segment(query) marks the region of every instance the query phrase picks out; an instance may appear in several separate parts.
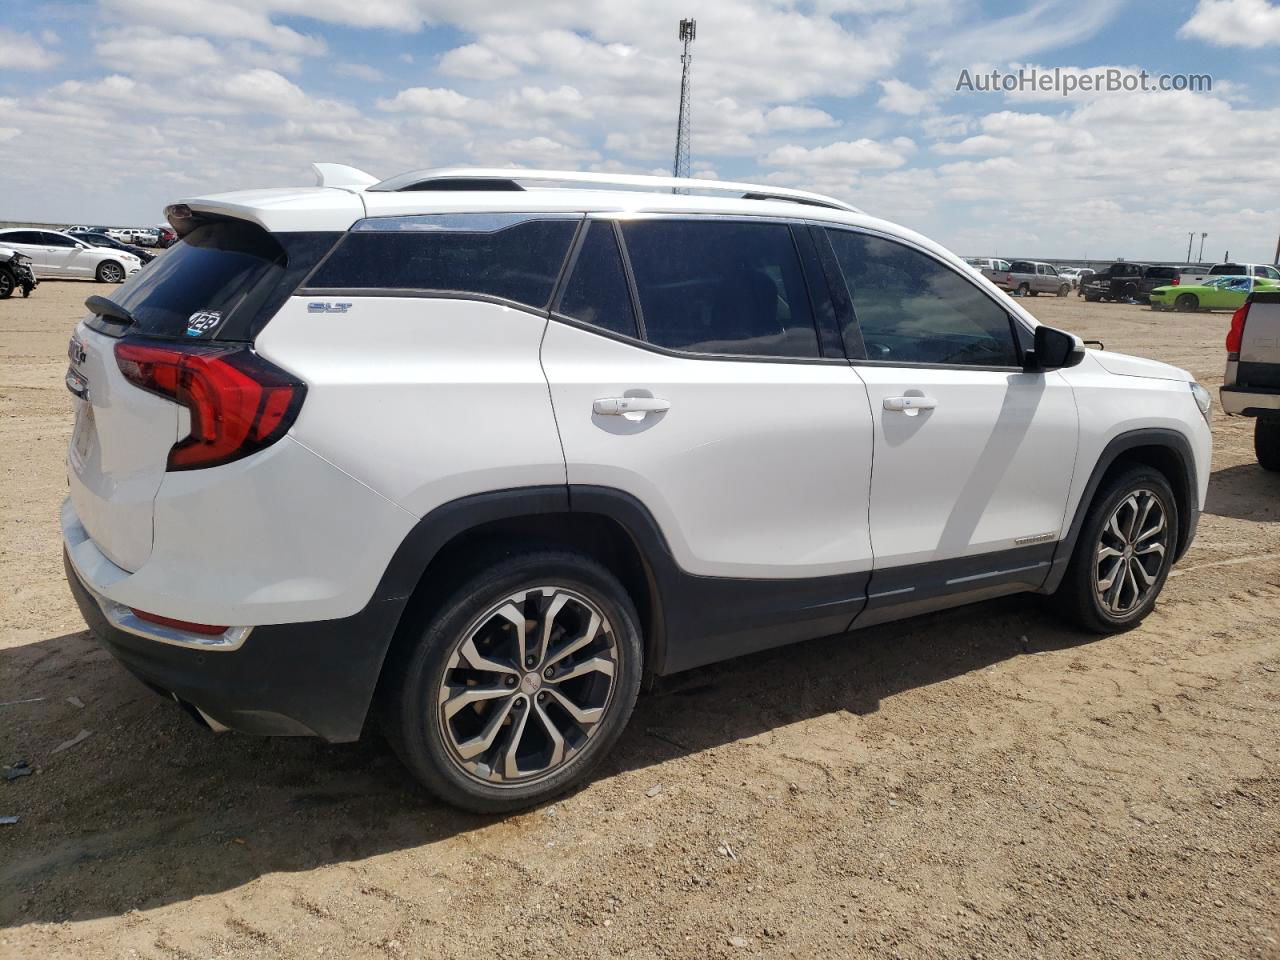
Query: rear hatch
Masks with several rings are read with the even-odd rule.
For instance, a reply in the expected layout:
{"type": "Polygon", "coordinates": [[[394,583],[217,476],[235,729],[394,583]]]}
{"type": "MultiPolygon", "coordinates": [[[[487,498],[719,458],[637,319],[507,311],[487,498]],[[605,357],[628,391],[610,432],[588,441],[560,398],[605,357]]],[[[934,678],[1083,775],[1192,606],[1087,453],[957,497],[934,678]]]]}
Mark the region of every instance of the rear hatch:
{"type": "Polygon", "coordinates": [[[1240,344],[1236,383],[1237,388],[1260,388],[1270,390],[1280,389],[1280,291],[1255,292],[1249,298],[1240,344]]]}
{"type": "Polygon", "coordinates": [[[154,500],[166,473],[175,444],[192,433],[192,411],[160,390],[144,388],[145,373],[156,373],[128,356],[128,346],[151,346],[157,352],[234,350],[252,337],[288,297],[300,276],[318,259],[316,235],[295,234],[286,242],[245,221],[221,219],[197,225],[178,243],[120,287],[86,301],[93,313],[78,324],[70,344],[67,385],[75,397],[75,424],[68,454],[69,492],[78,517],[96,546],[116,565],[133,572],[146,563],[152,549],[154,500]],[[300,251],[293,263],[285,247],[300,251]]]}

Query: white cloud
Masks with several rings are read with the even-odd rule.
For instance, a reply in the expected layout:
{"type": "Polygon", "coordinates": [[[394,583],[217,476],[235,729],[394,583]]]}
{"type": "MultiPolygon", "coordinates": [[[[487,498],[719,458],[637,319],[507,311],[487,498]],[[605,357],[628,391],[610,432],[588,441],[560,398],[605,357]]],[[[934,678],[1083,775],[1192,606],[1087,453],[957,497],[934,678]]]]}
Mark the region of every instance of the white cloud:
{"type": "Polygon", "coordinates": [[[907,161],[904,154],[915,147],[909,139],[899,138],[890,146],[864,137],[855,141],[843,141],[812,148],[789,144],[773,150],[763,158],[763,163],[772,166],[782,166],[805,169],[810,168],[839,169],[853,175],[864,169],[899,167],[907,161]]]}
{"type": "Polygon", "coordinates": [[[512,76],[519,73],[519,67],[487,46],[472,43],[448,51],[441,59],[439,69],[445,75],[468,78],[494,80],[512,76]]]}
{"type": "MultiPolygon", "coordinates": [[[[61,60],[60,56],[52,51],[46,50],[41,41],[29,34],[16,32],[0,27],[0,69],[17,70],[42,70],[52,68],[61,60]]],[[[49,39],[45,38],[43,43],[50,43],[49,39]]]]}
{"type": "Polygon", "coordinates": [[[917,115],[932,105],[933,94],[926,90],[917,88],[897,79],[879,81],[883,94],[877,105],[883,109],[899,114],[912,116],[917,115]]]}
{"type": "Polygon", "coordinates": [[[0,142],[3,142],[14,139],[21,134],[22,131],[18,128],[12,127],[0,127],[0,142]]]}
{"type": "Polygon", "coordinates": [[[449,88],[416,87],[401,90],[393,98],[377,100],[378,109],[391,112],[412,112],[435,116],[459,117],[466,114],[472,99],[449,88]]]}
{"type": "Polygon", "coordinates": [[[99,0],[105,12],[112,18],[188,34],[249,40],[282,52],[304,54],[324,53],[325,45],[322,40],[301,34],[291,28],[274,24],[269,17],[269,7],[240,0],[186,0],[175,4],[169,0],[99,0]]]}
{"type": "Polygon", "coordinates": [[[771,130],[795,130],[829,128],[839,126],[839,122],[825,111],[811,107],[784,105],[771,108],[764,116],[764,123],[771,130]]]}
{"type": "Polygon", "coordinates": [[[334,68],[334,73],[339,76],[348,77],[372,83],[381,81],[385,79],[385,74],[379,69],[369,65],[360,63],[339,63],[334,68]]]}
{"type": "Polygon", "coordinates": [[[133,26],[101,32],[96,39],[95,50],[99,60],[111,69],[132,73],[185,74],[224,64],[224,56],[205,38],[166,33],[150,26],[133,26]]]}
{"type": "Polygon", "coordinates": [[[1251,48],[1280,44],[1280,7],[1265,0],[1200,0],[1192,16],[1178,31],[1182,35],[1204,40],[1216,46],[1237,46],[1251,48]]]}

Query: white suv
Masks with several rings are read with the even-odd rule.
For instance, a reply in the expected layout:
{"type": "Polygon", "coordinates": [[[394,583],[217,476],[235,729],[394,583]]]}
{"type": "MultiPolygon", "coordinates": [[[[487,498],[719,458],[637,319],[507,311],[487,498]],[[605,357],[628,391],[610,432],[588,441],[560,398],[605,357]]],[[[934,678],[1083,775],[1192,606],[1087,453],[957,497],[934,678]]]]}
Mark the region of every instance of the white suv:
{"type": "Polygon", "coordinates": [[[61,513],[70,586],[97,637],[134,673],[219,729],[352,740],[374,716],[419,779],[445,800],[477,810],[507,810],[542,800],[582,779],[621,734],[643,680],[767,648],[1017,592],[1052,594],[1066,615],[1089,631],[1121,631],[1144,618],[1195,531],[1210,472],[1209,395],[1184,371],[1150,360],[1085,350],[1075,336],[1044,326],[937,243],[825,197],[767,186],[555,172],[461,169],[410,173],[379,183],[348,169],[326,169],[321,187],[236,193],[188,200],[166,211],[184,241],[110,298],[92,297],[71,342],[67,384],[80,400],[69,455],[70,496],[61,513]]]}

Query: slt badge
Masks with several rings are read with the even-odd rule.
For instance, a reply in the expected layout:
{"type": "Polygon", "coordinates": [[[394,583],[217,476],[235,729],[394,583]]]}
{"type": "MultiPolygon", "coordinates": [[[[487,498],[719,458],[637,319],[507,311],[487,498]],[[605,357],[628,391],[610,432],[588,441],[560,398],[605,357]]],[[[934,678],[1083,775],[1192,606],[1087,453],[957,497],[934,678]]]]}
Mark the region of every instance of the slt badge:
{"type": "Polygon", "coordinates": [[[308,302],[307,307],[308,313],[317,314],[346,314],[352,303],[338,302],[317,301],[319,302],[308,302]]]}

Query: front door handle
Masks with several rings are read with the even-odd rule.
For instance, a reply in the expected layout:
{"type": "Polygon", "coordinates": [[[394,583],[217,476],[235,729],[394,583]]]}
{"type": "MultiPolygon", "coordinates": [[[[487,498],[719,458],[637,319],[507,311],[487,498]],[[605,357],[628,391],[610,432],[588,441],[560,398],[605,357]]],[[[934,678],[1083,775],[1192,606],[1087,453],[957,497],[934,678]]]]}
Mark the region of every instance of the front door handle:
{"type": "Polygon", "coordinates": [[[661,413],[670,410],[670,401],[651,397],[616,397],[599,399],[593,401],[593,413],[602,416],[626,416],[630,419],[639,419],[650,413],[661,413]]]}
{"type": "Polygon", "coordinates": [[[900,396],[898,397],[886,397],[883,401],[883,406],[885,410],[905,413],[910,416],[916,416],[922,410],[931,410],[937,407],[936,399],[926,396],[900,396]]]}

